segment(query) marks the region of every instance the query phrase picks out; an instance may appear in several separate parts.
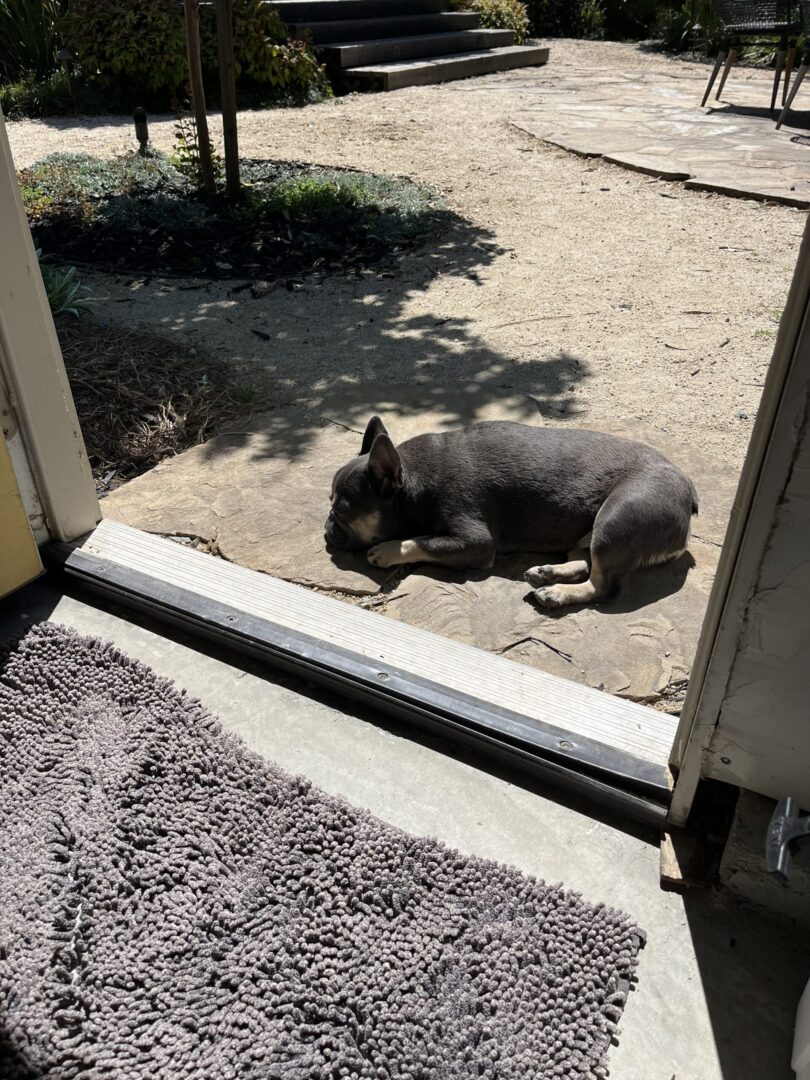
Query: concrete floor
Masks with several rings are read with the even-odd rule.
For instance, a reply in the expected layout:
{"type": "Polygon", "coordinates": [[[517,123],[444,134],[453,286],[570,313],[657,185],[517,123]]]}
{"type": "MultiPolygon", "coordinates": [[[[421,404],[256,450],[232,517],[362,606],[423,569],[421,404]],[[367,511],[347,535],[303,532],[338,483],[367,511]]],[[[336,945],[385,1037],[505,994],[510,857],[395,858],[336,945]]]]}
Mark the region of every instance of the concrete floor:
{"type": "Polygon", "coordinates": [[[42,618],[75,627],[81,633],[100,635],[189,690],[258,752],[411,833],[433,835],[461,851],[514,864],[524,871],[581,891],[589,899],[621,907],[648,931],[649,938],[621,1025],[619,1043],[609,1054],[610,1080],[781,1080],[792,1076],[789,1063],[795,1005],[810,971],[810,958],[789,926],[770,922],[759,911],[706,891],[683,897],[659,889],[657,836],[598,817],[548,791],[522,784],[519,777],[494,774],[480,760],[459,756],[437,742],[414,738],[387,719],[363,713],[308,687],[195,645],[191,641],[39,582],[0,604],[0,639],[42,618]]]}

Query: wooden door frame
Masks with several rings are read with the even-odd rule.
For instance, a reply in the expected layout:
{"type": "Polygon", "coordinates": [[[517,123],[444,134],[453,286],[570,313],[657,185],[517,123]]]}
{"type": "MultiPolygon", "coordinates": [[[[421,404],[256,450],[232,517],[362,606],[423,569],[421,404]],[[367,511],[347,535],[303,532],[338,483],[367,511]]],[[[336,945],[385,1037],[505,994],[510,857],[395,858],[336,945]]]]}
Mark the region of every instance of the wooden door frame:
{"type": "Polygon", "coordinates": [[[22,202],[4,120],[0,110],[0,217],[3,245],[0,261],[0,416],[26,509],[37,539],[69,540],[92,529],[101,516],[94,484],[34,246],[22,202]]]}
{"type": "Polygon", "coordinates": [[[774,350],[727,529],[723,548],[704,620],[671,760],[675,778],[669,816],[671,825],[680,826],[686,823],[699,781],[705,773],[705,761],[717,723],[737,650],[747,603],[754,590],[779,501],[789,476],[798,443],[797,413],[804,410],[804,397],[800,392],[810,379],[810,222],[808,218],[787,302],[782,315],[774,350]]]}

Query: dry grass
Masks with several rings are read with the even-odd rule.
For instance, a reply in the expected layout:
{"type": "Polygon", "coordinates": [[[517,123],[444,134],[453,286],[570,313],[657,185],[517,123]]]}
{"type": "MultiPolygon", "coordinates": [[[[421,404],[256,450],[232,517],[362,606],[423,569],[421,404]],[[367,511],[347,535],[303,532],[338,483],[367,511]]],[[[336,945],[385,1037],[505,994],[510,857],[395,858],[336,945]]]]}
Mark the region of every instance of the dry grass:
{"type": "Polygon", "coordinates": [[[62,351],[97,488],[101,494],[150,469],[164,459],[210,438],[221,424],[243,417],[254,411],[257,396],[255,388],[238,383],[238,374],[228,364],[199,354],[194,350],[155,335],[104,326],[89,318],[60,322],[58,328],[62,351]]]}

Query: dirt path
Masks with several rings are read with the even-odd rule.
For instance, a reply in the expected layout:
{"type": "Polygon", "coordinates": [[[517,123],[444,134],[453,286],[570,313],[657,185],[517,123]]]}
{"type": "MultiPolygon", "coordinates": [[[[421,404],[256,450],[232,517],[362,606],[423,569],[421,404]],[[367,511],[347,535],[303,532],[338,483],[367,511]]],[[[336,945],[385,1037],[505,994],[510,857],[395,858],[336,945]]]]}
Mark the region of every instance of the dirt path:
{"type": "MultiPolygon", "coordinates": [[[[547,422],[566,421],[593,426],[618,417],[636,417],[737,466],[745,451],[804,224],[804,211],[700,193],[549,147],[510,126],[510,118],[535,100],[559,65],[671,65],[676,63],[620,45],[554,42],[549,68],[382,95],[349,97],[307,108],[241,114],[240,147],[245,156],[290,158],[408,175],[443,191],[452,208],[472,223],[467,228],[401,260],[396,271],[288,283],[254,299],[249,290],[231,294],[232,283],[193,283],[98,276],[92,283],[107,321],[158,329],[246,364],[247,380],[268,385],[273,402],[320,402],[336,391],[357,389],[357,425],[364,420],[369,384],[456,385],[461,395],[469,385],[480,396],[529,395],[547,422]]],[[[119,118],[10,123],[9,134],[18,167],[66,147],[102,154],[132,145],[130,122],[119,118]]],[[[151,121],[153,143],[170,149],[174,123],[166,118],[151,121]]]]}

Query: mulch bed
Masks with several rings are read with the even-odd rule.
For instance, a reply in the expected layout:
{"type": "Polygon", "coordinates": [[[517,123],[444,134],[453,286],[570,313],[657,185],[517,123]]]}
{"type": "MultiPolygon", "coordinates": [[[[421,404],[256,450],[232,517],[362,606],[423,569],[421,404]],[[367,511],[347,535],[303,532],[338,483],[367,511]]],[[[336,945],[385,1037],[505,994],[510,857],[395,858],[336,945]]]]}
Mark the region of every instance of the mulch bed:
{"type": "Polygon", "coordinates": [[[208,439],[219,426],[252,411],[254,388],[240,384],[232,365],[219,362],[195,350],[152,334],[106,326],[89,317],[59,320],[58,333],[68,375],[97,488],[101,495],[153,467],[162,460],[208,439]]]}

